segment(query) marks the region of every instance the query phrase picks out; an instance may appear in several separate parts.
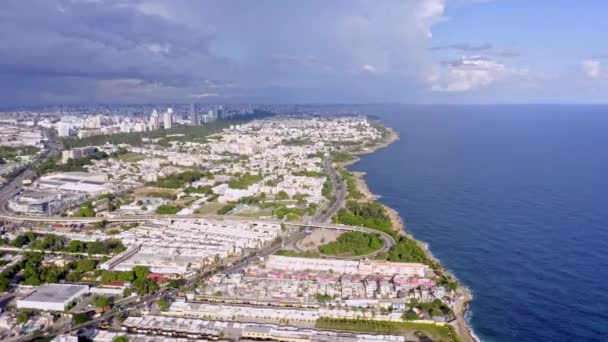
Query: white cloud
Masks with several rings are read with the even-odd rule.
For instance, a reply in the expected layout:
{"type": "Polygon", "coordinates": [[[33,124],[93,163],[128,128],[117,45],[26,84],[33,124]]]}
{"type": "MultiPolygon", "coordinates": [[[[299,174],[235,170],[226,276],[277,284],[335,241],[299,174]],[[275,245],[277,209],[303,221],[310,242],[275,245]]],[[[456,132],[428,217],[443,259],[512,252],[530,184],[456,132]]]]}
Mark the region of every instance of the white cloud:
{"type": "Polygon", "coordinates": [[[135,8],[142,13],[148,15],[153,15],[158,16],[164,19],[170,20],[174,20],[173,16],[167,8],[160,3],[156,2],[148,1],[144,1],[146,2],[141,2],[136,5],[135,8]]]}
{"type": "Polygon", "coordinates": [[[374,66],[369,64],[366,64],[361,67],[361,68],[364,72],[371,73],[376,73],[378,71],[377,67],[374,66]]]}
{"type": "Polygon", "coordinates": [[[436,72],[428,79],[432,86],[432,90],[442,92],[463,92],[473,90],[487,86],[495,82],[511,76],[518,76],[522,77],[528,74],[527,70],[511,68],[502,63],[492,60],[477,56],[463,57],[457,61],[443,62],[443,69],[436,72]]]}
{"type": "Polygon", "coordinates": [[[581,65],[583,72],[585,76],[591,79],[598,79],[601,77],[602,73],[602,68],[601,63],[599,60],[591,59],[587,59],[582,61],[581,65]]]}
{"type": "Polygon", "coordinates": [[[425,33],[429,38],[432,36],[431,27],[436,23],[444,19],[443,15],[445,10],[445,0],[422,0],[424,1],[419,1],[416,16],[416,21],[419,26],[425,33]]]}
{"type": "Polygon", "coordinates": [[[151,52],[158,54],[170,54],[171,50],[170,46],[168,44],[150,43],[148,44],[143,44],[143,46],[151,52]]]}
{"type": "Polygon", "coordinates": [[[221,95],[217,93],[201,93],[199,94],[191,94],[190,97],[195,98],[203,98],[214,97],[218,97],[221,95]]]}

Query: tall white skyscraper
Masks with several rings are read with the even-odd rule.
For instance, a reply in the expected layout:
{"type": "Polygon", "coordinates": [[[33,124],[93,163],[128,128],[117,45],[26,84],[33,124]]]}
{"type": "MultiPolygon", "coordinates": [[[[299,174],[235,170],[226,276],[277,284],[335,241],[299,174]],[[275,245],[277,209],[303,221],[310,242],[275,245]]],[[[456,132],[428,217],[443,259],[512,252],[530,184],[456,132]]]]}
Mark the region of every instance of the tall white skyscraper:
{"type": "Polygon", "coordinates": [[[164,128],[166,129],[170,129],[172,128],[173,116],[173,112],[172,108],[168,108],[166,112],[164,113],[163,120],[164,128]]]}
{"type": "Polygon", "coordinates": [[[194,103],[191,103],[190,106],[190,121],[192,125],[198,125],[199,123],[198,113],[196,112],[196,108],[194,103]]]}
{"type": "Polygon", "coordinates": [[[155,130],[159,128],[159,117],[158,112],[154,109],[151,114],[150,117],[149,122],[150,130],[155,130]]]}

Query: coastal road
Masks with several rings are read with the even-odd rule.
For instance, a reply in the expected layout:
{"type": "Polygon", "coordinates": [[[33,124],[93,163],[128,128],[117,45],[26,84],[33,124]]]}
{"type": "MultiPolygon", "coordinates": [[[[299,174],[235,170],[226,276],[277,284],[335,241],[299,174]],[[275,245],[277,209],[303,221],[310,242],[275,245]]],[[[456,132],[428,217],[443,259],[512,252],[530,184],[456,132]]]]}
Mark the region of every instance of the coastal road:
{"type": "Polygon", "coordinates": [[[344,181],[340,179],[335,170],[332,166],[332,162],[331,158],[326,158],[323,162],[323,167],[325,172],[329,177],[332,184],[332,188],[334,201],[330,202],[329,207],[324,209],[324,210],[312,218],[312,221],[317,222],[327,222],[331,220],[331,219],[340,208],[342,205],[346,197],[346,187],[344,181]]]}

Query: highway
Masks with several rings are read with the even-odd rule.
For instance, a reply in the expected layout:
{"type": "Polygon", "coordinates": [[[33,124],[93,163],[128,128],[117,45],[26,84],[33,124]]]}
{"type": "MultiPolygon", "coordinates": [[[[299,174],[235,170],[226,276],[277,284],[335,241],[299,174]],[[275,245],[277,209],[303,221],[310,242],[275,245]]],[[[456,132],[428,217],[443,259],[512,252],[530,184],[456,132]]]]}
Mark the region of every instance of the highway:
{"type": "Polygon", "coordinates": [[[31,164],[29,166],[7,182],[0,188],[0,213],[7,213],[7,207],[8,201],[18,193],[22,188],[22,183],[24,179],[33,179],[36,175],[35,169],[43,162],[57,153],[61,148],[61,143],[53,138],[54,136],[52,132],[46,131],[46,134],[50,136],[48,141],[45,144],[45,148],[39,157],[31,164]]]}
{"type": "Polygon", "coordinates": [[[332,188],[334,200],[330,202],[329,208],[325,208],[313,217],[312,221],[317,222],[327,222],[331,220],[331,219],[340,208],[342,205],[346,197],[346,187],[343,180],[341,181],[332,165],[331,166],[332,162],[331,158],[326,158],[323,162],[323,167],[325,172],[329,177],[332,184],[332,188]]]}

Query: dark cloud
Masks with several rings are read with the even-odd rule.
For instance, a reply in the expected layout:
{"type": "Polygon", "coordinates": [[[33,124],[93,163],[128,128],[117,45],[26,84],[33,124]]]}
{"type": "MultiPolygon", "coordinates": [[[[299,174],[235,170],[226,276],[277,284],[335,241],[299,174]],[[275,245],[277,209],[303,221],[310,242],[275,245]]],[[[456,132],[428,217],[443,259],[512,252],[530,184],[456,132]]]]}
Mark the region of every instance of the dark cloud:
{"type": "Polygon", "coordinates": [[[133,8],[124,6],[119,2],[75,2],[48,0],[29,1],[9,0],[0,17],[0,39],[3,43],[0,53],[0,72],[36,76],[58,76],[92,78],[135,78],[173,84],[187,83],[206,75],[192,75],[193,68],[205,69],[207,73],[218,65],[230,62],[209,54],[210,35],[204,32],[189,30],[184,26],[166,21],[159,17],[146,15],[133,8]]]}
{"type": "Polygon", "coordinates": [[[284,7],[280,1],[110,0],[4,0],[0,10],[0,71],[4,81],[0,86],[0,101],[8,103],[78,102],[165,101],[188,100],[192,95],[211,94],[236,100],[288,100],[292,98],[323,101],[329,99],[347,101],[368,96],[367,101],[403,100],[398,93],[387,89],[400,89],[400,93],[414,96],[413,86],[421,86],[431,66],[426,55],[430,28],[443,14],[444,0],[421,0],[376,2],[356,0],[294,2],[284,7]],[[384,73],[372,79],[361,70],[364,65],[371,65],[384,73]]]}

